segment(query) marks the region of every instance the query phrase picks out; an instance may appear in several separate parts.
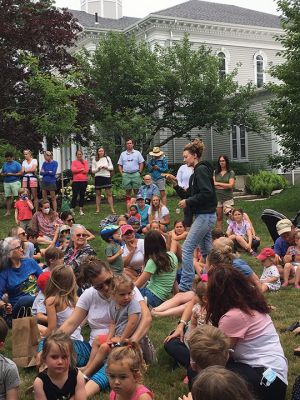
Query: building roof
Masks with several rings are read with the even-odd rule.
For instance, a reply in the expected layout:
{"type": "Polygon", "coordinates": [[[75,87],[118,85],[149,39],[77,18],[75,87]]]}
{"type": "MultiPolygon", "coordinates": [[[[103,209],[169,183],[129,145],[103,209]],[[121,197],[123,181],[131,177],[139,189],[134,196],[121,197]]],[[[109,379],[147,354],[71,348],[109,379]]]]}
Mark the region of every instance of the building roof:
{"type": "Polygon", "coordinates": [[[197,20],[235,24],[273,28],[280,28],[280,18],[275,15],[252,10],[236,6],[209,2],[197,0],[190,0],[172,7],[153,13],[151,14],[162,16],[197,20]]]}
{"type": "Polygon", "coordinates": [[[111,30],[122,30],[130,26],[140,20],[139,18],[129,17],[123,17],[119,19],[103,18],[98,16],[98,25],[95,21],[95,14],[90,14],[84,11],[73,10],[69,10],[76,19],[78,19],[79,23],[86,28],[99,28],[111,30]]]}
{"type": "MultiPolygon", "coordinates": [[[[216,22],[241,25],[280,29],[280,20],[279,16],[248,9],[236,6],[197,0],[190,0],[169,8],[152,13],[149,15],[165,17],[182,18],[190,20],[216,22]]],[[[112,30],[123,30],[143,19],[132,17],[123,17],[119,19],[114,19],[98,17],[98,24],[95,23],[95,15],[87,13],[83,11],[73,10],[69,11],[78,19],[79,23],[86,28],[96,28],[112,30]]]]}

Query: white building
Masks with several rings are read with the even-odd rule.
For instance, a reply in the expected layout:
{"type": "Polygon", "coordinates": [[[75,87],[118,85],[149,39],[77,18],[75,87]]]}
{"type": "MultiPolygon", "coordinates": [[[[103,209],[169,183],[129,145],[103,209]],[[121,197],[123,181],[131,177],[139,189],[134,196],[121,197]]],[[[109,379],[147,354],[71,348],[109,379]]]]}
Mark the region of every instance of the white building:
{"type": "MultiPolygon", "coordinates": [[[[229,5],[193,0],[187,1],[179,5],[155,12],[141,19],[122,16],[122,0],[82,0],[82,11],[70,10],[84,28],[73,51],[83,47],[90,51],[94,51],[101,35],[109,31],[117,31],[126,34],[134,33],[136,37],[146,41],[152,46],[157,43],[163,46],[169,46],[172,42],[182,40],[185,33],[189,33],[189,38],[195,48],[203,44],[209,46],[218,56],[224,60],[223,67],[224,73],[230,73],[240,63],[237,78],[240,85],[252,81],[257,87],[257,96],[253,106],[255,110],[263,112],[269,96],[262,87],[271,80],[268,71],[270,63],[276,64],[281,62],[277,54],[281,48],[280,44],[275,40],[275,36],[282,33],[278,16],[229,5]]],[[[231,160],[253,163],[257,165],[265,165],[268,155],[273,154],[278,148],[275,138],[271,130],[264,135],[247,132],[243,126],[234,126],[232,131],[221,135],[211,130],[192,131],[196,135],[201,135],[206,145],[206,159],[215,159],[222,153],[227,154],[231,160]]],[[[164,148],[170,163],[182,163],[182,157],[181,151],[186,141],[185,137],[170,141],[164,148]]],[[[170,133],[166,130],[159,134],[163,138],[170,133]]]]}

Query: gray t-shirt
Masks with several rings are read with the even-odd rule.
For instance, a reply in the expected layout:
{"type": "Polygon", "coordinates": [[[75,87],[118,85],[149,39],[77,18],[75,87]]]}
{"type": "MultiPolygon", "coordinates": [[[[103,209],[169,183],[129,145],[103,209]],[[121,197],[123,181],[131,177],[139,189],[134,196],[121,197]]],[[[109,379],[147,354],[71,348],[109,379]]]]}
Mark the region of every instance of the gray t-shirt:
{"type": "Polygon", "coordinates": [[[139,322],[141,317],[141,307],[138,301],[134,299],[132,299],[130,303],[128,305],[124,306],[119,306],[113,299],[110,303],[109,308],[109,314],[112,321],[114,321],[115,325],[115,336],[121,336],[128,322],[128,316],[134,314],[138,314],[139,319],[138,317],[137,326],[139,322]]]}
{"type": "Polygon", "coordinates": [[[6,393],[7,391],[20,386],[20,379],[17,367],[15,363],[11,360],[5,357],[1,354],[0,355],[0,400],[5,400],[6,398],[6,393]]]}

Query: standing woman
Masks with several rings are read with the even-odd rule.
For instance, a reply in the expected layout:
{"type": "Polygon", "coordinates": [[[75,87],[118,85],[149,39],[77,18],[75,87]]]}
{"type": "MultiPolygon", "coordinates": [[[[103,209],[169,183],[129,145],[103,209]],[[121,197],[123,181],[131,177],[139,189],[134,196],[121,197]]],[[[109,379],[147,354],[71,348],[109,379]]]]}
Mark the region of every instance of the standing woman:
{"type": "Polygon", "coordinates": [[[57,191],[56,180],[56,174],[58,166],[57,161],[53,160],[53,155],[51,151],[45,151],[44,156],[45,160],[40,170],[40,175],[42,175],[41,187],[42,191],[43,201],[47,200],[47,192],[49,192],[51,198],[53,211],[57,212],[56,189],[57,191]]]}
{"type": "Polygon", "coordinates": [[[111,173],[114,169],[111,159],[107,156],[103,147],[97,149],[95,157],[92,161],[92,172],[95,176],[96,201],[96,210],[95,214],[98,214],[100,212],[101,194],[101,190],[104,189],[106,194],[107,198],[112,214],[115,214],[115,210],[114,210],[112,193],[111,189],[112,185],[111,180],[111,173]]]}
{"type": "Polygon", "coordinates": [[[23,174],[22,185],[23,188],[27,188],[31,192],[35,209],[36,210],[38,210],[38,178],[36,174],[37,174],[38,163],[37,159],[33,158],[31,151],[27,149],[22,152],[24,153],[23,154],[25,159],[22,163],[22,170],[23,174]]]}
{"type": "Polygon", "coordinates": [[[217,203],[213,179],[213,169],[209,162],[201,161],[202,154],[204,149],[204,143],[196,138],[194,141],[186,145],[183,152],[183,157],[186,164],[191,167],[194,167],[194,173],[190,176],[189,188],[186,190],[178,186],[177,182],[173,181],[174,187],[179,196],[183,199],[177,204],[181,208],[188,208],[195,217],[194,221],[190,229],[182,248],[182,273],[179,288],[183,292],[191,290],[193,281],[195,276],[195,272],[193,262],[193,255],[194,251],[199,244],[204,259],[212,248],[212,242],[211,231],[216,222],[216,207],[217,203]]]}
{"type": "Polygon", "coordinates": [[[220,155],[218,159],[217,169],[214,173],[214,183],[216,191],[217,199],[217,222],[216,227],[222,230],[223,213],[226,206],[234,206],[233,191],[235,184],[235,174],[233,170],[230,170],[229,160],[226,155],[220,155]]]}
{"type": "Polygon", "coordinates": [[[72,196],[71,207],[73,211],[76,207],[78,195],[79,195],[79,206],[80,210],[79,213],[81,216],[84,215],[83,209],[85,192],[87,187],[88,179],[89,166],[87,160],[83,159],[83,154],[81,150],[76,150],[76,160],[73,160],[71,165],[72,177],[72,196]]]}

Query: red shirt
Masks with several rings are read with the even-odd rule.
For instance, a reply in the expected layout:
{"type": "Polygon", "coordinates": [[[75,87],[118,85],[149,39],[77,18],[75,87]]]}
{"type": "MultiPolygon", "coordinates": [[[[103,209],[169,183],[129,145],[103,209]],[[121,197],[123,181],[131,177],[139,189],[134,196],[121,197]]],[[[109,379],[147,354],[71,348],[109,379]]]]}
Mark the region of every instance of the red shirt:
{"type": "Polygon", "coordinates": [[[32,218],[32,210],[30,209],[28,204],[26,200],[18,199],[20,200],[17,200],[14,207],[17,209],[18,213],[17,219],[20,221],[27,220],[31,220],[32,218]]]}
{"type": "Polygon", "coordinates": [[[89,166],[87,160],[83,160],[82,162],[78,160],[74,160],[71,165],[71,169],[73,176],[72,180],[75,182],[79,181],[83,181],[82,182],[89,180],[88,179],[89,166]],[[84,171],[80,171],[83,169],[84,169],[84,171]]]}

